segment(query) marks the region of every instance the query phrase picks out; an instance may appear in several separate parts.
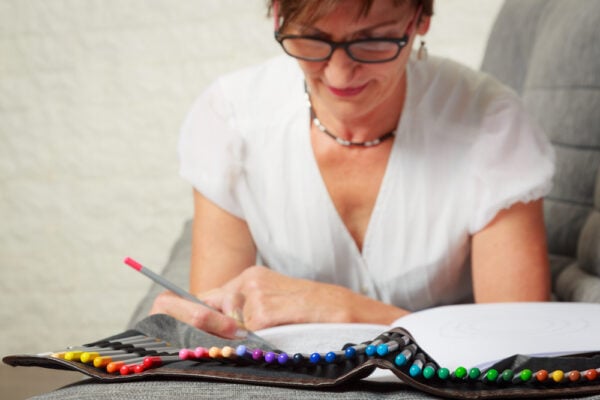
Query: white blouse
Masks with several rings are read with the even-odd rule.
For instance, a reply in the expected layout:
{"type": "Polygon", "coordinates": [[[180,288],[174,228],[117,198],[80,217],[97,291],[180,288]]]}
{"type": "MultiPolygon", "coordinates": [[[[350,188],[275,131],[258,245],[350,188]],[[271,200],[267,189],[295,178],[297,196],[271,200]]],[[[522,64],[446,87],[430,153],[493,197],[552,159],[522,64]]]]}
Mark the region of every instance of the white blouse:
{"type": "Polygon", "coordinates": [[[198,98],[183,125],[179,147],[182,176],[207,198],[223,209],[247,222],[263,264],[287,275],[342,285],[382,301],[413,311],[434,306],[472,300],[470,269],[471,235],[484,228],[499,211],[518,201],[526,202],[542,197],[549,191],[554,168],[553,151],[542,131],[527,117],[517,96],[492,78],[448,60],[430,56],[427,61],[410,60],[407,67],[408,89],[391,154],[360,252],[337,212],[321,177],[310,142],[310,117],[304,94],[302,73],[294,59],[281,56],[262,64],[220,78],[198,98]]]}

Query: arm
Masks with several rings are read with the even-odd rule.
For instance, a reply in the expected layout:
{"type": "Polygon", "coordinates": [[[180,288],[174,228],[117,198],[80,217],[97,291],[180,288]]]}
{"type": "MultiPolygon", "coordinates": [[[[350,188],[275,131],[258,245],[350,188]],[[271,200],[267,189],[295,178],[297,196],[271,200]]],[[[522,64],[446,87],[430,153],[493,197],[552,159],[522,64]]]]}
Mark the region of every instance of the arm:
{"type": "Polygon", "coordinates": [[[543,218],[542,199],[527,203],[518,203],[505,210],[501,211],[485,228],[473,236],[472,247],[472,266],[474,297],[476,302],[525,301],[547,301],[550,296],[550,275],[547,254],[544,223],[543,218]]]}
{"type": "MultiPolygon", "coordinates": [[[[255,263],[256,251],[246,223],[242,220],[228,213],[208,200],[198,192],[194,190],[194,217],[192,233],[192,252],[190,278],[190,293],[202,297],[202,293],[215,289],[238,275],[246,268],[255,263]]],[[[243,295],[236,292],[223,293],[218,302],[207,300],[210,305],[222,311],[226,316],[179,297],[169,292],[164,292],[156,298],[150,313],[152,314],[161,313],[168,314],[182,321],[212,333],[231,338],[239,334],[238,325],[244,301],[243,295]]]]}
{"type": "Polygon", "coordinates": [[[230,214],[209,201],[198,192],[194,190],[194,218],[192,236],[192,247],[190,281],[190,291],[194,294],[199,294],[218,287],[237,276],[246,268],[254,264],[256,260],[256,249],[247,225],[244,221],[230,214]]]}

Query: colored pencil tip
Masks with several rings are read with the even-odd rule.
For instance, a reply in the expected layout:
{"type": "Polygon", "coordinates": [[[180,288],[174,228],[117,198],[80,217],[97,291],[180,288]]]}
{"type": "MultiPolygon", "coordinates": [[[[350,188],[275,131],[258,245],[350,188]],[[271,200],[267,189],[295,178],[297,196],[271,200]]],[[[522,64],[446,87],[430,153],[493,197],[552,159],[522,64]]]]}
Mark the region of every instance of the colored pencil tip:
{"type": "Polygon", "coordinates": [[[124,259],[124,263],[128,265],[134,269],[138,271],[141,271],[142,267],[142,265],[136,261],[130,258],[131,257],[127,257],[124,259]]]}

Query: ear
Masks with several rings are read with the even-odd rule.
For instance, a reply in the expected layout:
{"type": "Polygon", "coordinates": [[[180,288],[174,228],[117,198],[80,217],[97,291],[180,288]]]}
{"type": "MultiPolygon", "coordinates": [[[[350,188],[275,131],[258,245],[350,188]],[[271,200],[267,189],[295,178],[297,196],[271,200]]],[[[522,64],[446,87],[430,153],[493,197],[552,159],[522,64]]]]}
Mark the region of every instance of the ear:
{"type": "Polygon", "coordinates": [[[277,1],[273,1],[272,6],[272,10],[274,26],[274,32],[278,32],[280,28],[280,24],[279,5],[279,1],[275,0],[277,1]]]}
{"type": "Polygon", "coordinates": [[[430,26],[431,16],[423,15],[422,15],[418,24],[416,31],[418,35],[423,36],[429,31],[430,26]]]}

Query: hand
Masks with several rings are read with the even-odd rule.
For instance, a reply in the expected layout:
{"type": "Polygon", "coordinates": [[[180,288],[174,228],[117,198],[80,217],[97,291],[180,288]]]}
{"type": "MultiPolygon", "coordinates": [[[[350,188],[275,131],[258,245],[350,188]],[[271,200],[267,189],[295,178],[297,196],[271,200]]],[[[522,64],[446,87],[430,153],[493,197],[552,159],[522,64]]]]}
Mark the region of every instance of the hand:
{"type": "Polygon", "coordinates": [[[235,303],[234,307],[242,305],[241,312],[245,326],[249,329],[256,330],[284,324],[318,322],[358,322],[389,323],[407,312],[358,294],[344,287],[302,279],[288,277],[261,266],[254,266],[246,269],[240,274],[219,288],[200,296],[205,302],[218,309],[228,309],[233,304],[231,300],[232,296],[244,303],[235,303]]]}
{"type": "Polygon", "coordinates": [[[171,292],[167,291],[159,294],[153,303],[150,314],[167,314],[181,321],[207,332],[230,339],[240,338],[245,337],[245,331],[241,325],[241,310],[243,306],[243,297],[235,293],[230,293],[222,295],[219,309],[222,313],[208,308],[200,304],[189,301],[171,292]]]}

